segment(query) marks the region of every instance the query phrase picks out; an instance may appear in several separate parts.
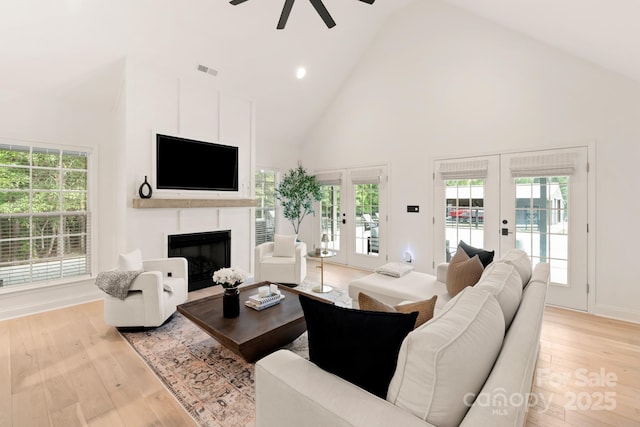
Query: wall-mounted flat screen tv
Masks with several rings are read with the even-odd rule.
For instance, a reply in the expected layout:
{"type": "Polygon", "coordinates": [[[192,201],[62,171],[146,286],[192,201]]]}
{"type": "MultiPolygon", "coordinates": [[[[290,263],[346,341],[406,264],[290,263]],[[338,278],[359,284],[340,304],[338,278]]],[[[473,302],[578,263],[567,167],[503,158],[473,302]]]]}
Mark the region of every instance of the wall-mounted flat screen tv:
{"type": "Polygon", "coordinates": [[[160,190],[190,190],[213,191],[238,191],[238,147],[200,141],[160,134],[156,134],[156,188],[160,190]]]}

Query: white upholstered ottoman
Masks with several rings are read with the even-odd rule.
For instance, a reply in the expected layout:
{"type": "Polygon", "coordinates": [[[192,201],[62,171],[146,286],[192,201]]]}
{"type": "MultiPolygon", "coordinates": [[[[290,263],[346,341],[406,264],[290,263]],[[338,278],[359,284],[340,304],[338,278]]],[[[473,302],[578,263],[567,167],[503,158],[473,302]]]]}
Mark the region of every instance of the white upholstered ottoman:
{"type": "Polygon", "coordinates": [[[436,306],[436,311],[444,306],[451,299],[446,288],[446,278],[442,274],[446,275],[446,265],[441,275],[439,266],[438,277],[423,273],[412,271],[398,278],[382,274],[375,273],[353,281],[349,283],[348,288],[349,295],[353,300],[353,304],[354,308],[358,308],[358,294],[362,292],[380,301],[393,306],[397,305],[405,301],[418,301],[430,298],[434,295],[438,295],[436,306]]]}

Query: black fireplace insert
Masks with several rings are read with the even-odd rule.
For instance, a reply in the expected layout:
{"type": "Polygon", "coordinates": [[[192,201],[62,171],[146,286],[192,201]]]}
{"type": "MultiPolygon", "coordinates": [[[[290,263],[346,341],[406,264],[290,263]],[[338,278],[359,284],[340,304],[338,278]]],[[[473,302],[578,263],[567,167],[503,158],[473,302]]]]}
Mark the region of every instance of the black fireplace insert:
{"type": "Polygon", "coordinates": [[[188,290],[191,291],[214,285],[212,278],[213,273],[217,270],[224,267],[230,267],[231,249],[231,230],[226,230],[222,231],[204,232],[197,233],[173,235],[168,235],[168,257],[184,257],[188,260],[189,280],[188,290]]]}

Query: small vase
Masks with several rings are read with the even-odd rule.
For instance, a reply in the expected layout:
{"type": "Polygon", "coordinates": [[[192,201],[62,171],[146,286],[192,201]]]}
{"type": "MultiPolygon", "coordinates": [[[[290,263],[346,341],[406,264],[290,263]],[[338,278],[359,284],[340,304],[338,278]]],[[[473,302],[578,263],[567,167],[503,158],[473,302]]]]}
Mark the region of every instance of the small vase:
{"type": "Polygon", "coordinates": [[[146,175],[144,181],[139,188],[139,196],[144,199],[151,198],[152,194],[152,189],[150,185],[147,180],[147,176],[146,175]]]}
{"type": "Polygon", "coordinates": [[[232,288],[225,288],[223,295],[223,318],[234,318],[239,316],[240,307],[239,290],[236,286],[232,288]]]}

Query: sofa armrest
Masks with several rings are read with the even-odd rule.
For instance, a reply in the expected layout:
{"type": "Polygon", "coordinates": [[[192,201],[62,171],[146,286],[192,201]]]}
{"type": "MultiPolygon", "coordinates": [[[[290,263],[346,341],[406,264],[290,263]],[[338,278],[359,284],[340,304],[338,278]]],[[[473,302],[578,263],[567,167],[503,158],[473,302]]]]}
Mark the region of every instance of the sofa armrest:
{"type": "Polygon", "coordinates": [[[303,242],[296,242],[295,247],[295,252],[296,262],[297,262],[303,258],[305,258],[307,253],[307,247],[305,243],[303,242]]]}
{"type": "Polygon", "coordinates": [[[287,350],[280,350],[258,361],[255,366],[256,384],[256,427],[323,427],[330,426],[335,427],[358,426],[385,427],[389,426],[422,427],[431,425],[406,411],[387,402],[342,379],[319,368],[314,364],[287,350]]]}
{"type": "Polygon", "coordinates": [[[444,262],[446,263],[440,263],[436,268],[436,276],[438,281],[446,284],[447,280],[447,275],[449,263],[444,262]]]}
{"type": "Polygon", "coordinates": [[[180,257],[171,257],[167,258],[143,260],[144,272],[153,271],[160,271],[163,277],[167,277],[169,272],[174,277],[178,277],[188,279],[188,266],[186,258],[180,257]]]}
{"type": "Polygon", "coordinates": [[[141,291],[143,296],[145,325],[152,324],[153,320],[161,317],[163,313],[163,305],[162,298],[163,292],[162,273],[158,271],[150,271],[139,274],[134,280],[129,290],[132,291],[141,291]]]}
{"type": "Polygon", "coordinates": [[[270,253],[273,253],[274,249],[274,242],[265,242],[255,247],[255,255],[256,263],[259,259],[260,260],[270,253]]]}

